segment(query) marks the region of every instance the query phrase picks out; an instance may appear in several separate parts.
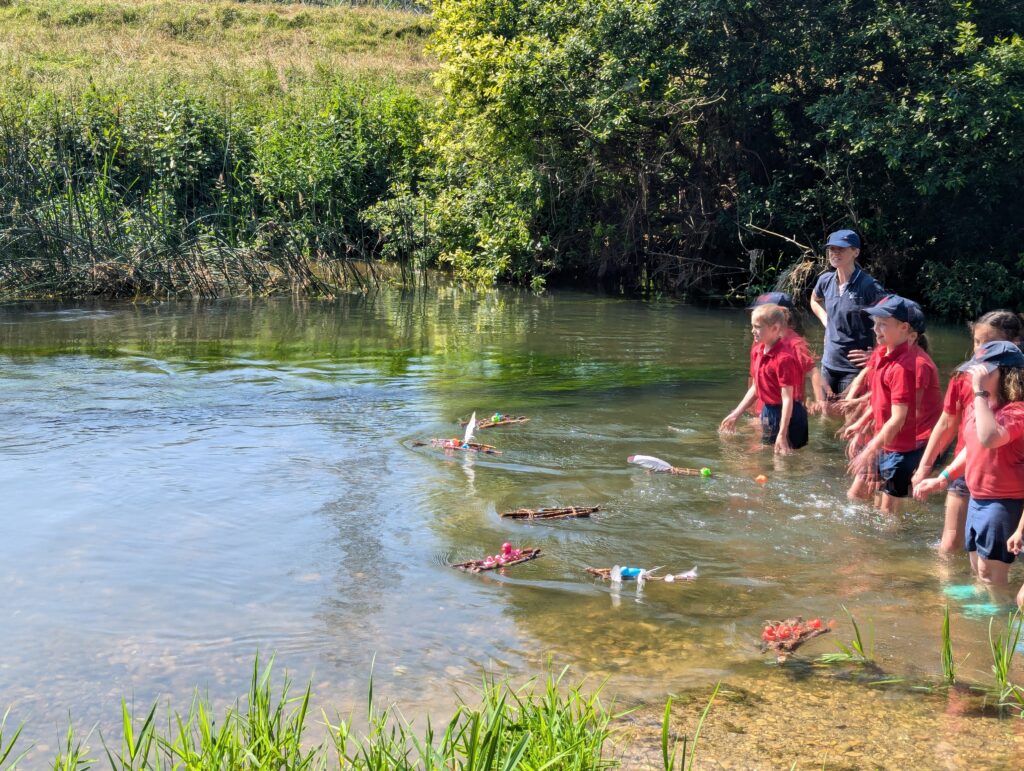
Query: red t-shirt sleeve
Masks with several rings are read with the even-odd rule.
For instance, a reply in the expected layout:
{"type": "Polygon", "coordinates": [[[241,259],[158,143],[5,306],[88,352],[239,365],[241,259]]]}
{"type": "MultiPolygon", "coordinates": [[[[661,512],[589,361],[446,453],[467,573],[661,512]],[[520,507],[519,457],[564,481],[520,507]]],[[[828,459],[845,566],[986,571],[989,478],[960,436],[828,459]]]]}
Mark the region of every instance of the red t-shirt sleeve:
{"type": "Polygon", "coordinates": [[[957,374],[948,384],[943,403],[943,411],[949,415],[961,415],[963,408],[962,392],[964,376],[963,374],[957,374]]]}
{"type": "Polygon", "coordinates": [[[777,361],[777,368],[778,378],[780,386],[787,386],[797,389],[802,382],[804,377],[804,372],[795,355],[788,353],[781,354],[777,361]]]}
{"type": "Polygon", "coordinates": [[[915,376],[912,368],[902,365],[889,368],[888,383],[890,394],[890,400],[892,404],[912,404],[915,399],[915,376]]]}

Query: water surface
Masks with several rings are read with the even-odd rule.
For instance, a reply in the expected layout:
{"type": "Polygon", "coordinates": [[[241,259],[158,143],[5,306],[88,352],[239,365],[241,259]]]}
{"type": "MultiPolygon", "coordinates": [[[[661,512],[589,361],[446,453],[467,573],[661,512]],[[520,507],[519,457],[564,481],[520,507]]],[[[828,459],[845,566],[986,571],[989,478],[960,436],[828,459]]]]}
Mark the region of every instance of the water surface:
{"type": "MultiPolygon", "coordinates": [[[[610,688],[626,700],[657,700],[676,689],[733,676],[764,677],[775,671],[755,647],[763,620],[799,614],[843,618],[843,604],[874,630],[876,650],[887,670],[911,677],[938,676],[942,607],[949,601],[963,674],[983,681],[988,669],[986,597],[950,600],[945,589],[969,582],[966,559],[936,557],[942,504],[915,507],[897,524],[845,501],[844,460],[831,423],[813,421],[810,447],[781,460],[759,446],[754,424],[721,441],[714,428],[744,392],[750,338],[746,312],[560,293],[547,295],[441,289],[306,303],[288,301],[69,305],[13,303],[0,306],[1,619],[0,694],[33,739],[49,747],[68,723],[110,725],[122,694],[140,704],[169,699],[182,709],[197,684],[220,703],[243,692],[255,651],[270,652],[302,681],[311,676],[318,703],[344,711],[361,702],[372,661],[377,688],[411,715],[451,710],[454,689],[477,682],[483,668],[523,676],[539,672],[549,659],[582,675],[611,676],[610,688]],[[448,455],[414,442],[458,433],[456,420],[473,412],[529,414],[530,424],[480,433],[501,456],[448,455]],[[617,564],[701,570],[696,583],[615,589],[587,577],[584,568],[617,564]],[[464,575],[446,563],[496,552],[503,540],[544,549],[543,558],[500,574],[464,575]],[[509,508],[598,504],[604,509],[592,519],[531,524],[503,521],[497,513],[509,508]],[[713,468],[713,479],[652,475],[624,463],[633,452],[656,455],[678,465],[713,468]]],[[[943,377],[969,347],[965,329],[931,331],[943,377]]]]}

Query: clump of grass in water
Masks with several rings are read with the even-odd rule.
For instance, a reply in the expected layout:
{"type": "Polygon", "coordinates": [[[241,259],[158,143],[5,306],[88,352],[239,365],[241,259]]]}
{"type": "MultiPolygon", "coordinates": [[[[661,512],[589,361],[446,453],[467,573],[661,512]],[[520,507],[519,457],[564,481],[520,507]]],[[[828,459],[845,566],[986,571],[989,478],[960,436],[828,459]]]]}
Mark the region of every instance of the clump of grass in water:
{"type": "Polygon", "coordinates": [[[844,604],[843,609],[850,621],[854,631],[854,637],[848,645],[840,641],[836,641],[838,652],[822,654],[817,660],[819,663],[831,665],[849,663],[853,663],[868,666],[875,666],[874,655],[874,645],[873,632],[869,634],[866,641],[855,618],[844,604]]]}
{"type": "Polygon", "coordinates": [[[941,655],[944,678],[944,683],[948,686],[952,686],[956,683],[955,662],[953,656],[951,637],[949,609],[947,604],[944,609],[944,615],[942,631],[942,650],[941,655]]]}
{"type": "Polygon", "coordinates": [[[1000,707],[1013,707],[1019,709],[1024,717],[1024,688],[1013,683],[1010,678],[1013,658],[1022,635],[1024,619],[1018,609],[1009,615],[1007,629],[993,637],[993,618],[989,623],[989,639],[993,660],[992,670],[994,677],[994,683],[989,693],[1000,707]]]}

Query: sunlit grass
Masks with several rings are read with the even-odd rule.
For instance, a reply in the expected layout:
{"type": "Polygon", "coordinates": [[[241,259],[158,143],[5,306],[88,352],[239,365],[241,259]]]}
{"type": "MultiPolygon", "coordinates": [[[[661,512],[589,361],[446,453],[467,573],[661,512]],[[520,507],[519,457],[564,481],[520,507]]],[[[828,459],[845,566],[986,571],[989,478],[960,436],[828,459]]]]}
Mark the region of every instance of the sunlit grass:
{"type": "Polygon", "coordinates": [[[378,7],[352,7],[194,0],[20,0],[9,4],[0,3],[0,73],[4,78],[24,80],[49,89],[74,92],[87,83],[119,87],[142,80],[183,81],[229,101],[291,91],[330,75],[389,80],[427,90],[434,64],[424,47],[432,27],[429,14],[378,7]]]}

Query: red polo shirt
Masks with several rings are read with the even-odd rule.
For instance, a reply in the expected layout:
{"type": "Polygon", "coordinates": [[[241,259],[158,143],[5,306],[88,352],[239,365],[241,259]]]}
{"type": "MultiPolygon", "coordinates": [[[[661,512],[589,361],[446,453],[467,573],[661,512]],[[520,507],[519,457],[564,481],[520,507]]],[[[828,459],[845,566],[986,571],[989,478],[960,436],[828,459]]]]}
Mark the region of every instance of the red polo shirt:
{"type": "Polygon", "coordinates": [[[927,352],[915,345],[914,349],[915,357],[915,382],[917,393],[916,415],[917,419],[917,430],[916,439],[919,444],[926,443],[943,410],[943,397],[939,382],[939,374],[936,366],[927,352]]]}
{"type": "Polygon", "coordinates": [[[804,372],[801,368],[797,354],[793,351],[792,343],[783,337],[768,350],[762,350],[758,357],[754,373],[754,380],[759,400],[768,405],[778,405],[782,403],[782,386],[793,387],[794,401],[803,401],[796,396],[804,379],[804,372]]]}
{"type": "Polygon", "coordinates": [[[1000,498],[1019,499],[1024,498],[1024,402],[1012,402],[995,411],[995,421],[1008,432],[1011,438],[1007,444],[995,449],[985,449],[978,439],[973,402],[966,410],[963,423],[965,444],[967,449],[966,478],[972,497],[980,499],[995,499],[1000,498]]]}
{"type": "MultiPolygon", "coordinates": [[[[806,340],[792,329],[787,329],[782,341],[789,343],[793,354],[805,376],[811,372],[817,365],[816,359],[812,353],[806,340]]],[[[750,364],[749,375],[753,380],[757,365],[764,348],[763,343],[753,343],[750,350],[750,364]]],[[[805,398],[805,386],[806,380],[803,376],[794,390],[794,400],[804,402],[805,398]]],[[[763,405],[762,401],[759,397],[754,407],[759,415],[763,405]]]]}
{"type": "Polygon", "coordinates": [[[943,405],[943,410],[946,414],[957,417],[959,421],[958,436],[955,451],[957,455],[964,448],[964,425],[965,411],[973,402],[973,389],[970,376],[965,373],[957,373],[948,384],[943,405]]]}
{"type": "Polygon", "coordinates": [[[906,419],[897,435],[882,447],[885,451],[906,452],[916,449],[917,443],[916,396],[915,392],[916,380],[916,356],[906,341],[889,352],[882,353],[871,375],[871,394],[870,401],[874,419],[875,431],[879,432],[892,415],[892,404],[905,404],[908,408],[906,419]]]}

